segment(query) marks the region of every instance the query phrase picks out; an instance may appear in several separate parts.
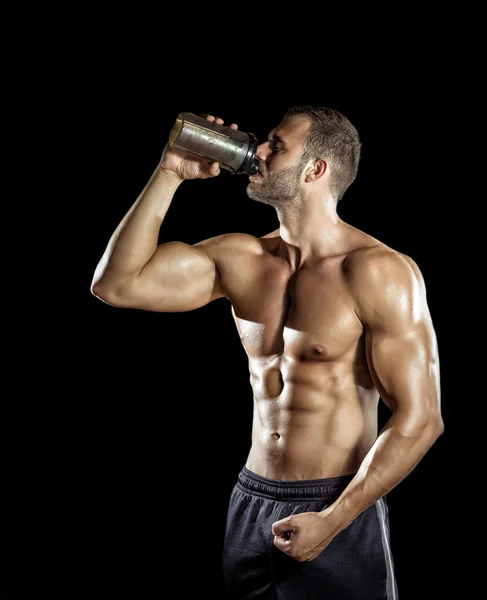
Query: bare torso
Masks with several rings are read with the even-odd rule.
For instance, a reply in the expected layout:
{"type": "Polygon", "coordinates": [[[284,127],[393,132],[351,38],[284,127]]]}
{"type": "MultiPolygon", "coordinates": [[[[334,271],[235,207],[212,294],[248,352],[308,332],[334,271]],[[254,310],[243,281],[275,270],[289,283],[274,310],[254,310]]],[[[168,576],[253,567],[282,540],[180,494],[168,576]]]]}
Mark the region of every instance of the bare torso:
{"type": "Polygon", "coordinates": [[[355,473],[377,435],[377,415],[379,395],[369,371],[366,357],[364,328],[355,311],[355,299],[350,291],[349,282],[361,254],[385,248],[379,241],[347,225],[343,252],[339,254],[326,254],[294,268],[283,254],[283,243],[277,231],[260,239],[244,234],[235,234],[235,246],[220,252],[214,248],[210,253],[220,272],[225,293],[232,306],[231,311],[249,361],[250,380],[254,399],[252,442],[246,465],[253,472],[272,479],[283,480],[323,478],[355,473]]]}

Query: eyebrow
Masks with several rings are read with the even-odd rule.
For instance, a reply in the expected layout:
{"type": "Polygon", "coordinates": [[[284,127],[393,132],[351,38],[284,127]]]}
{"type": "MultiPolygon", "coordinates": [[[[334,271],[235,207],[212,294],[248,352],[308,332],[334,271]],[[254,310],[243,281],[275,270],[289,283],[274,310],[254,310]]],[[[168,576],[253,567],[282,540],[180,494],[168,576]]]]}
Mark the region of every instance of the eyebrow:
{"type": "Polygon", "coordinates": [[[278,135],[274,135],[273,132],[274,131],[271,131],[268,137],[268,141],[277,141],[285,145],[285,143],[283,139],[278,135]]]}

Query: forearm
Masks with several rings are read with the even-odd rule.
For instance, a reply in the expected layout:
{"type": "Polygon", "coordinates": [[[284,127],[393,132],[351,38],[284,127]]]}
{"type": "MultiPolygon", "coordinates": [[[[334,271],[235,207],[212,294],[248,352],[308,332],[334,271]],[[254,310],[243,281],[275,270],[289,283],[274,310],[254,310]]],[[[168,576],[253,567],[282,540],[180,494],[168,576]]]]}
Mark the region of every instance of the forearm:
{"type": "Polygon", "coordinates": [[[96,269],[93,281],[93,285],[102,279],[115,281],[136,275],[141,271],[157,249],[160,228],[175,193],[181,182],[179,178],[173,174],[163,171],[158,167],[137,199],[120,223],[112,235],[105,251],[96,269]]]}
{"type": "Polygon", "coordinates": [[[430,448],[442,432],[442,424],[436,421],[420,426],[410,426],[406,418],[395,413],[386,425],[365,457],[355,476],[337,500],[331,507],[342,530],[347,527],[358,515],[391,490],[411,472],[430,448]]]}

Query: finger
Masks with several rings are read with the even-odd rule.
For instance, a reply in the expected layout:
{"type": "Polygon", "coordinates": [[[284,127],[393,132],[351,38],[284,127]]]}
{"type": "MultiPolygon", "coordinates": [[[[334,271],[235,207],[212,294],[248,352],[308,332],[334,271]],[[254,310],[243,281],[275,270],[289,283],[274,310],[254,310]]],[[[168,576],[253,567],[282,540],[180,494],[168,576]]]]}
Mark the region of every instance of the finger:
{"type": "Polygon", "coordinates": [[[283,552],[288,553],[290,552],[291,548],[291,540],[285,540],[280,537],[276,536],[274,538],[274,542],[273,542],[276,547],[283,552]]]}
{"type": "MultiPolygon", "coordinates": [[[[216,122],[218,124],[222,124],[225,122],[220,117],[216,117],[207,113],[202,113],[201,112],[200,117],[212,122],[216,122]]],[[[233,129],[233,130],[237,130],[238,129],[238,125],[234,123],[232,123],[229,127],[233,129]]]]}
{"type": "Polygon", "coordinates": [[[296,534],[295,532],[290,530],[286,530],[276,535],[276,537],[283,541],[287,541],[291,540],[293,535],[296,536],[296,534]]]}
{"type": "Polygon", "coordinates": [[[291,525],[291,519],[292,518],[288,517],[273,523],[272,528],[272,533],[275,535],[279,535],[287,531],[293,531],[293,527],[291,525]]]}

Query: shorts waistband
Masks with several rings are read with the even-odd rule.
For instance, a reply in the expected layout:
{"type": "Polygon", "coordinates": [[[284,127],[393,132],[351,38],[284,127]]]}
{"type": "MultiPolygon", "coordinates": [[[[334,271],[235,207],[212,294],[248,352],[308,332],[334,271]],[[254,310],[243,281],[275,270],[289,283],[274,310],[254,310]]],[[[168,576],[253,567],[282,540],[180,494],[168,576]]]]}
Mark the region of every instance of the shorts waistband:
{"type": "Polygon", "coordinates": [[[334,499],[339,495],[355,475],[347,475],[321,479],[301,480],[273,480],[259,475],[251,471],[244,466],[240,472],[237,479],[237,485],[242,491],[275,500],[286,501],[307,500],[316,498],[322,500],[334,499]]]}

